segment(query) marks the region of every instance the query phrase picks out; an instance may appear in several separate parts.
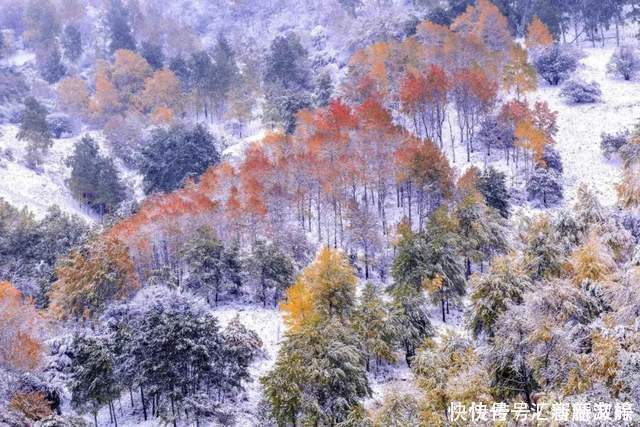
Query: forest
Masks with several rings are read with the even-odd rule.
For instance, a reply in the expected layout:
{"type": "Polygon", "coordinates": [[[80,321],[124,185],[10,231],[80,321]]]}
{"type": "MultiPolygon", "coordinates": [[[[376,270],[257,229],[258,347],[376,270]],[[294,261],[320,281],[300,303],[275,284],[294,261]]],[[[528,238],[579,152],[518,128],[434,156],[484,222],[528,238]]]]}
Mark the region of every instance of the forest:
{"type": "Polygon", "coordinates": [[[178,0],[0,0],[0,427],[194,426],[363,427],[497,425],[640,425],[640,2],[634,0],[178,0]]]}

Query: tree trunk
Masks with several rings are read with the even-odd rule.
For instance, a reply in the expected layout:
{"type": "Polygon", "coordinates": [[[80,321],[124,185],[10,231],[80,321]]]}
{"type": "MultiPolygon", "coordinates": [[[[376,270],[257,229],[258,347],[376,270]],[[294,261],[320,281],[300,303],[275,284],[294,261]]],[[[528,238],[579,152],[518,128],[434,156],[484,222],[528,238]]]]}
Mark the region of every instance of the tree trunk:
{"type": "Polygon", "coordinates": [[[146,405],[143,390],[142,386],[140,386],[140,392],[141,402],[143,410],[143,416],[145,421],[147,420],[147,416],[146,405]]]}
{"type": "Polygon", "coordinates": [[[446,323],[446,318],[445,305],[445,301],[443,296],[441,299],[442,317],[443,324],[444,323],[446,323]]]}

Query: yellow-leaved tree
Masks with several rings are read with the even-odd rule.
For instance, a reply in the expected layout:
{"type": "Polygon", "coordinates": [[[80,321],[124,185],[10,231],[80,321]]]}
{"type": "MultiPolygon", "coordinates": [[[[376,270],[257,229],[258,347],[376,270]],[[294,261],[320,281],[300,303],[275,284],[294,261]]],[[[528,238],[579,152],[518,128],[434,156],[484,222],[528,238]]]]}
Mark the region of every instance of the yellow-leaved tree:
{"type": "Polygon", "coordinates": [[[289,288],[286,293],[286,301],[281,304],[285,322],[290,329],[297,330],[304,325],[322,319],[337,317],[344,318],[352,311],[355,301],[355,291],[357,279],[352,268],[349,264],[348,260],[342,252],[325,247],[318,254],[314,262],[304,269],[297,279],[294,285],[289,288]]]}

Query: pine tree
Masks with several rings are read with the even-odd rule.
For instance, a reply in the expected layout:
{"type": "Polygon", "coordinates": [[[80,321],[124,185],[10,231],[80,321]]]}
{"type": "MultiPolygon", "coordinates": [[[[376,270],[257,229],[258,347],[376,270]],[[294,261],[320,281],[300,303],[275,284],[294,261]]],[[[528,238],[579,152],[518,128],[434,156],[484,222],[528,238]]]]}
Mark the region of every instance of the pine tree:
{"type": "Polygon", "coordinates": [[[20,128],[16,138],[19,140],[26,140],[28,144],[27,147],[26,161],[32,167],[37,166],[52,144],[51,135],[48,124],[46,120],[47,112],[46,108],[39,103],[34,97],[28,97],[24,103],[25,107],[20,117],[20,128]]]}
{"type": "Polygon", "coordinates": [[[499,316],[506,311],[509,305],[522,303],[523,294],[531,289],[531,283],[513,255],[493,259],[490,272],[480,276],[474,276],[471,281],[471,299],[472,305],[469,325],[475,337],[483,334],[491,338],[494,334],[494,326],[499,316]]]}
{"type": "Polygon", "coordinates": [[[136,47],[135,42],[129,23],[129,12],[122,2],[122,0],[110,0],[106,17],[106,25],[109,30],[110,39],[109,46],[110,52],[113,53],[120,49],[124,49],[134,51],[136,47]]]}
{"type": "Polygon", "coordinates": [[[187,286],[190,290],[196,294],[204,294],[208,303],[212,292],[215,305],[217,306],[220,295],[223,290],[223,286],[225,282],[224,246],[215,236],[213,230],[207,227],[204,227],[197,230],[194,236],[185,246],[182,256],[186,264],[188,277],[187,286]]]}
{"type": "Polygon", "coordinates": [[[63,47],[65,57],[71,62],[75,62],[79,59],[81,55],[83,50],[82,43],[82,35],[80,31],[75,24],[67,24],[64,29],[61,42],[63,47]]]}
{"type": "Polygon", "coordinates": [[[57,44],[53,44],[43,48],[41,48],[36,51],[36,63],[40,74],[42,78],[51,84],[58,82],[66,73],[66,67],[62,64],[61,59],[60,51],[57,44]]]}
{"type": "Polygon", "coordinates": [[[503,218],[509,218],[509,193],[506,187],[506,181],[505,174],[496,170],[495,168],[489,167],[482,172],[478,179],[478,189],[484,197],[487,205],[497,210],[503,218]]]}
{"type": "Polygon", "coordinates": [[[412,361],[415,356],[417,348],[423,343],[425,339],[432,336],[434,332],[430,322],[428,313],[427,302],[422,292],[410,286],[402,285],[392,290],[392,295],[393,299],[390,310],[392,331],[395,339],[405,353],[405,359],[408,366],[411,366],[412,361]]]}
{"type": "Polygon", "coordinates": [[[167,129],[156,129],[141,154],[140,165],[140,172],[144,175],[143,183],[145,191],[148,194],[159,191],[171,191],[179,187],[189,178],[196,178],[210,166],[216,164],[221,160],[214,137],[202,126],[198,125],[190,130],[182,125],[177,125],[167,129]]]}
{"type": "Polygon", "coordinates": [[[143,41],[141,44],[140,54],[147,62],[153,70],[158,70],[163,68],[164,62],[164,54],[161,46],[152,42],[147,41],[143,41]]]}
{"type": "Polygon", "coordinates": [[[265,119],[269,124],[282,126],[287,133],[293,133],[296,125],[296,113],[310,104],[311,81],[307,53],[295,33],[289,33],[285,36],[278,36],[272,42],[266,61],[264,80],[266,103],[265,119]]]}
{"type": "Polygon", "coordinates": [[[542,215],[529,224],[524,239],[523,262],[525,270],[531,279],[535,281],[559,275],[562,270],[563,254],[554,232],[552,225],[548,217],[542,215]]]}
{"type": "Polygon", "coordinates": [[[76,144],[73,155],[66,160],[66,165],[71,168],[71,175],[68,182],[69,188],[77,199],[81,200],[101,215],[107,213],[113,212],[126,197],[125,188],[119,179],[117,171],[111,159],[100,155],[96,142],[87,135],[76,144]]]}
{"type": "Polygon", "coordinates": [[[210,76],[211,80],[209,84],[212,97],[216,106],[215,111],[220,118],[225,111],[228,96],[232,87],[237,81],[239,72],[235,58],[235,54],[225,37],[220,33],[212,55],[213,62],[212,69],[210,76]]]}
{"type": "Polygon", "coordinates": [[[363,350],[366,360],[366,365],[367,371],[369,371],[372,357],[378,366],[383,361],[394,362],[395,358],[393,352],[393,334],[389,322],[390,316],[382,298],[378,294],[379,290],[372,283],[367,283],[364,288],[359,298],[359,303],[354,310],[352,317],[353,325],[354,329],[359,336],[363,346],[363,350]]]}
{"type": "Polygon", "coordinates": [[[73,346],[70,381],[71,401],[72,406],[82,412],[91,412],[94,418],[95,426],[97,427],[97,413],[103,406],[108,405],[112,417],[117,416],[112,402],[119,397],[120,392],[114,370],[114,356],[110,349],[110,345],[103,337],[77,336],[74,341],[73,346]]]}
{"type": "Polygon", "coordinates": [[[280,298],[293,281],[294,266],[290,258],[283,253],[279,247],[273,244],[268,244],[259,239],[253,246],[249,262],[249,269],[256,283],[256,292],[261,302],[266,307],[268,291],[272,289],[273,301],[275,307],[280,298]]]}
{"type": "Polygon", "coordinates": [[[318,323],[305,324],[299,331],[289,332],[279,351],[274,369],[261,379],[267,401],[273,417],[279,425],[297,425],[301,423],[305,425],[335,425],[346,420],[353,412],[361,408],[360,400],[370,394],[364,358],[354,331],[337,319],[331,319],[318,323]]]}
{"type": "Polygon", "coordinates": [[[543,167],[536,167],[530,177],[526,185],[529,200],[534,200],[540,202],[544,208],[557,203],[563,198],[563,191],[561,181],[561,175],[556,171],[552,169],[543,167]]]}

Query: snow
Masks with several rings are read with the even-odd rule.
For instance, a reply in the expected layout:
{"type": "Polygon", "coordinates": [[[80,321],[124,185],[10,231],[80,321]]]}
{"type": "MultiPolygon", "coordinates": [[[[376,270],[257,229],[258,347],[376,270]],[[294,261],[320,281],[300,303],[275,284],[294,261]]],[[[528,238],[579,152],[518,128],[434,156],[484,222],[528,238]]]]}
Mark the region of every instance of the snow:
{"type": "MultiPolygon", "coordinates": [[[[110,155],[101,132],[82,132],[72,138],[54,139],[52,146],[45,157],[40,171],[35,171],[27,167],[23,160],[26,146],[26,142],[17,139],[18,128],[14,125],[0,125],[0,197],[18,208],[26,207],[33,212],[36,218],[42,218],[50,206],[57,205],[62,210],[68,213],[77,215],[89,222],[99,222],[99,216],[77,202],[66,185],[66,181],[70,175],[70,169],[65,165],[65,161],[73,152],[75,143],[87,134],[94,138],[99,144],[100,150],[103,155],[110,155]],[[11,156],[6,156],[7,150],[11,151],[11,156]]],[[[143,197],[141,181],[141,177],[133,171],[124,167],[120,161],[116,159],[115,164],[122,178],[133,191],[134,198],[139,200],[143,197]]]]}
{"type": "Polygon", "coordinates": [[[640,82],[623,80],[607,74],[607,64],[616,47],[594,48],[584,48],[585,55],[575,76],[588,81],[595,81],[600,85],[602,92],[602,101],[594,104],[575,105],[567,104],[559,95],[560,87],[550,87],[541,83],[541,87],[535,95],[534,100],[546,100],[552,109],[559,112],[558,121],[559,130],[556,140],[556,145],[564,164],[564,176],[565,204],[571,205],[575,197],[576,191],[580,183],[585,183],[593,189],[603,204],[612,205],[617,201],[615,186],[621,179],[621,167],[619,159],[606,160],[600,151],[600,137],[602,133],[612,133],[626,129],[632,128],[640,114],[640,82]]]}

